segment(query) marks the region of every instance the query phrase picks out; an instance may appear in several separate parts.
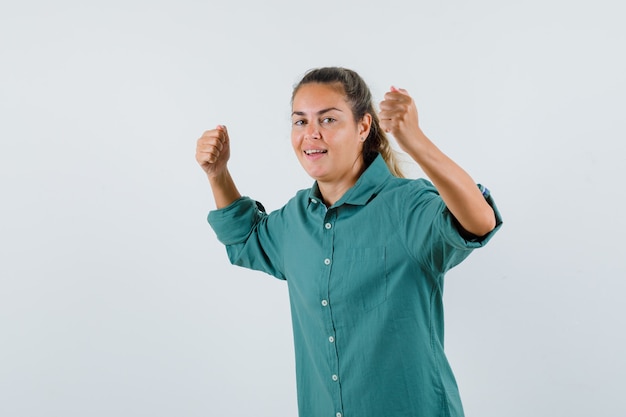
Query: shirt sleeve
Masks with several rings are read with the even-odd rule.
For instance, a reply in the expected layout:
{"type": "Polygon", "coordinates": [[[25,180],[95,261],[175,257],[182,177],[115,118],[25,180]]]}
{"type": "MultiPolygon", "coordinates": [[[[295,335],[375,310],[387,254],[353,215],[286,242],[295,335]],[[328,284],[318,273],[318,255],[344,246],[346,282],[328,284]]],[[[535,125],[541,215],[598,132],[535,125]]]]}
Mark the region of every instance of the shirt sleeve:
{"type": "Polygon", "coordinates": [[[412,198],[407,199],[409,206],[405,222],[406,238],[410,249],[422,264],[426,264],[429,269],[440,273],[444,273],[464,260],[472,251],[485,245],[501,227],[502,219],[499,211],[488,189],[479,184],[478,186],[487,202],[493,209],[496,222],[495,228],[486,235],[479,238],[467,239],[459,230],[458,223],[439,195],[435,187],[428,181],[422,180],[417,182],[412,198]]]}
{"type": "Polygon", "coordinates": [[[281,279],[285,279],[281,270],[280,239],[276,239],[281,235],[278,223],[269,221],[269,217],[262,205],[248,197],[242,197],[226,207],[210,212],[207,219],[216,234],[219,241],[225,245],[230,262],[235,265],[264,272],[281,279]]]}

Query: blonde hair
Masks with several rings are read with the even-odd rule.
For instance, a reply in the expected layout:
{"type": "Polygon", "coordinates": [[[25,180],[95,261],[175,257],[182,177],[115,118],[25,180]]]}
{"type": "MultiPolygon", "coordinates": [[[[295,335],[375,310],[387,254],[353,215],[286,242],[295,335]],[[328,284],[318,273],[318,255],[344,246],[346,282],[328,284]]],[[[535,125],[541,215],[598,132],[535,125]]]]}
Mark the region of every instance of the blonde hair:
{"type": "Polygon", "coordinates": [[[354,70],[338,67],[323,67],[308,71],[297,85],[293,88],[292,101],[300,87],[310,83],[333,84],[337,83],[341,85],[347,100],[351,106],[354,119],[359,122],[366,114],[371,114],[372,120],[369,134],[363,145],[362,154],[365,166],[369,166],[379,153],[382,156],[392,174],[397,177],[405,177],[399,166],[399,161],[397,153],[391,146],[388,137],[382,128],[373,104],[372,95],[369,88],[362,78],[354,70]]]}

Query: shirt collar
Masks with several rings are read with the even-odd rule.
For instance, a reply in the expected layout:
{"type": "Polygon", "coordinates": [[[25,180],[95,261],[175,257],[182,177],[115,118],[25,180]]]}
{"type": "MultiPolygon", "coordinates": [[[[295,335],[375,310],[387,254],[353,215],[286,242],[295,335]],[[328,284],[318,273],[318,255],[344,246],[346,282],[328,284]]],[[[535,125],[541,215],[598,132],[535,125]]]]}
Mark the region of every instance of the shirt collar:
{"type": "MultiPolygon", "coordinates": [[[[332,206],[335,207],[345,204],[358,205],[366,205],[382,186],[392,175],[380,153],[359,178],[355,184],[332,206]]],[[[315,182],[310,190],[309,197],[309,203],[322,203],[322,197],[317,182],[315,182]]]]}

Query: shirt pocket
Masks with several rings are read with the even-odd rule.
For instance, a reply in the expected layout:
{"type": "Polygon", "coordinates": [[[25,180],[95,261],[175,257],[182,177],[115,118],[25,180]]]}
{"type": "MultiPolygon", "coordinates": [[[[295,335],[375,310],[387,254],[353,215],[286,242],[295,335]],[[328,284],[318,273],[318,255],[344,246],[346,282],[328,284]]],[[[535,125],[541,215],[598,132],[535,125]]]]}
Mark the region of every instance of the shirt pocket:
{"type": "Polygon", "coordinates": [[[347,262],[345,275],[341,278],[345,292],[347,303],[353,307],[362,311],[368,311],[384,303],[387,299],[387,283],[386,252],[385,247],[368,247],[364,248],[348,248],[346,259],[347,262]]]}

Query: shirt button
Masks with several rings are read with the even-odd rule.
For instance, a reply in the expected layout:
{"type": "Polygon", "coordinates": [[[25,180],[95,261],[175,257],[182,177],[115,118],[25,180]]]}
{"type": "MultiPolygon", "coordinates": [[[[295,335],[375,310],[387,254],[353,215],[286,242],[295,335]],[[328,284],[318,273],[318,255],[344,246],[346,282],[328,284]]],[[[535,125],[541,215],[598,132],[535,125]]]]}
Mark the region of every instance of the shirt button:
{"type": "Polygon", "coordinates": [[[336,413],[336,417],[342,417],[342,413],[338,412],[336,413]]]}
{"type": "Polygon", "coordinates": [[[328,301],[324,299],[324,300],[321,301],[322,306],[324,306],[324,307],[328,305],[328,301]]]}
{"type": "Polygon", "coordinates": [[[335,339],[334,338],[333,336],[330,336],[328,340],[329,340],[330,343],[333,343],[335,339]]]}
{"type": "Polygon", "coordinates": [[[332,227],[331,223],[326,223],[325,226],[326,229],[331,229],[332,227]]]}
{"type": "Polygon", "coordinates": [[[326,265],[330,265],[331,261],[331,260],[327,258],[324,260],[324,264],[326,265]]]}
{"type": "Polygon", "coordinates": [[[338,381],[338,376],[336,375],[332,375],[332,380],[334,381],[338,381]]]}

